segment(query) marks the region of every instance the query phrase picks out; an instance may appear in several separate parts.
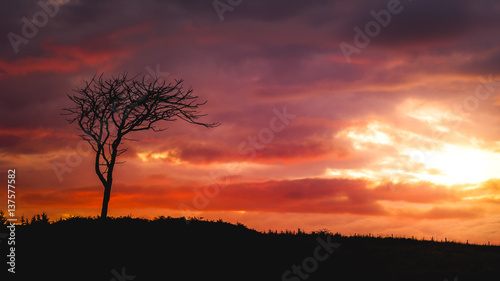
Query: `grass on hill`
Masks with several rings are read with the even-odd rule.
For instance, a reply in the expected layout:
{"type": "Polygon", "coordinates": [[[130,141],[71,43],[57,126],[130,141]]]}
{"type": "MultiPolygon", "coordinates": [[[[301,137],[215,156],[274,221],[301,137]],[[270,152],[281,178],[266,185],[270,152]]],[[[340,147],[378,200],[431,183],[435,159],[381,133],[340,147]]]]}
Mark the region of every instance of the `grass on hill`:
{"type": "MultiPolygon", "coordinates": [[[[364,236],[345,236],[325,230],[308,233],[300,231],[270,232],[264,233],[249,229],[242,224],[232,224],[221,220],[209,221],[196,218],[182,218],[160,217],[150,220],[128,217],[100,219],[96,217],[73,217],[50,222],[45,213],[16,226],[16,276],[22,280],[130,280],[351,280],[455,280],[500,280],[500,246],[471,245],[449,242],[421,241],[416,239],[364,236]],[[325,243],[340,244],[331,253],[324,247],[325,243]]],[[[8,247],[6,243],[0,243],[0,250],[5,265],[8,247]]]]}

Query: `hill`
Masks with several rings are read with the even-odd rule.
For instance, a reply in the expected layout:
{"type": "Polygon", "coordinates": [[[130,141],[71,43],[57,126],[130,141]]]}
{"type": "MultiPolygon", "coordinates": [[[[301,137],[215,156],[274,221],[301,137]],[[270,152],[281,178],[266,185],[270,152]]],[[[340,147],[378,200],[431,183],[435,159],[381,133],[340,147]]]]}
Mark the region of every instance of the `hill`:
{"type": "MultiPolygon", "coordinates": [[[[154,220],[149,220],[126,217],[102,220],[91,218],[76,217],[51,223],[40,222],[16,226],[16,280],[217,280],[288,280],[292,281],[309,280],[455,280],[500,280],[500,247],[386,238],[362,237],[348,237],[326,232],[302,233],[263,233],[249,229],[241,224],[235,225],[221,221],[206,221],[194,219],[160,217],[154,220]]],[[[7,243],[0,243],[3,264],[6,264],[7,243]]]]}

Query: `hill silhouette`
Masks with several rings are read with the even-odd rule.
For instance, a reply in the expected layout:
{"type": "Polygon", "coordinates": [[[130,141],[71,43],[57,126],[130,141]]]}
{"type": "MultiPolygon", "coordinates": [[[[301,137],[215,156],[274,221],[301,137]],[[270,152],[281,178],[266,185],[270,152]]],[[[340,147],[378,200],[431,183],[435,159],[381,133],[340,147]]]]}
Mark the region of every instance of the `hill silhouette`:
{"type": "MultiPolygon", "coordinates": [[[[16,227],[16,280],[239,280],[437,280],[500,280],[500,247],[461,244],[449,242],[445,243],[398,238],[349,237],[322,231],[310,233],[285,231],[262,233],[248,228],[241,224],[236,225],[221,221],[208,221],[196,219],[161,217],[151,220],[128,217],[101,219],[86,217],[75,217],[50,223],[42,217],[16,227]]],[[[7,243],[0,243],[1,253],[7,253],[7,243]]],[[[2,254],[2,260],[5,268],[6,256],[2,254]]]]}

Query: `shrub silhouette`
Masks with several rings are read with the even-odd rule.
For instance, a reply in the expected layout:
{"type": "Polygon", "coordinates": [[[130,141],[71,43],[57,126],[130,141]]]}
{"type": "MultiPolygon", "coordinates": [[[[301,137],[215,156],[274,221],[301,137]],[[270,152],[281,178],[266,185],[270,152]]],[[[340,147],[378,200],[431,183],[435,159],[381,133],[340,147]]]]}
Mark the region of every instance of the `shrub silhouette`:
{"type": "Polygon", "coordinates": [[[3,211],[0,211],[0,225],[6,225],[7,223],[7,218],[3,211]]]}
{"type": "Polygon", "coordinates": [[[35,214],[31,219],[31,221],[28,221],[28,219],[26,219],[26,224],[29,225],[35,226],[46,225],[50,224],[48,215],[44,212],[41,213],[43,214],[35,214]]]}
{"type": "MultiPolygon", "coordinates": [[[[451,242],[443,243],[406,238],[376,237],[370,234],[366,235],[346,236],[323,229],[310,233],[303,231],[272,231],[264,233],[250,229],[241,224],[234,224],[218,220],[209,221],[198,218],[175,218],[163,216],[150,220],[128,216],[115,218],[84,217],[76,216],[53,222],[42,227],[34,227],[33,219],[29,225],[20,225],[16,229],[20,243],[16,255],[22,258],[23,269],[15,273],[22,280],[28,280],[29,273],[37,272],[40,279],[61,280],[110,280],[114,277],[111,272],[114,268],[118,273],[125,267],[127,275],[136,276],[136,280],[168,280],[172,279],[193,280],[280,280],[283,273],[293,265],[301,265],[306,258],[311,256],[318,245],[317,238],[329,239],[342,245],[327,259],[318,264],[317,270],[309,274],[308,280],[434,280],[438,281],[451,280],[457,275],[461,281],[472,280],[500,280],[500,246],[469,245],[451,242]],[[57,271],[49,270],[55,263],[58,267],[57,271]]],[[[43,214],[34,217],[36,222],[45,221],[43,214]]]]}

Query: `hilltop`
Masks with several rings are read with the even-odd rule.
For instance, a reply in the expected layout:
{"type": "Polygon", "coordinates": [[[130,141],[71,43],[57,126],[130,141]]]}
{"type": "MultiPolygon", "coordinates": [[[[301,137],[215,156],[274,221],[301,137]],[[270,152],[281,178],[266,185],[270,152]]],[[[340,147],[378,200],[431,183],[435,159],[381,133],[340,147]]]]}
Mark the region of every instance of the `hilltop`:
{"type": "MultiPolygon", "coordinates": [[[[101,220],[96,218],[75,217],[50,223],[46,220],[34,221],[27,225],[16,226],[16,277],[20,280],[103,280],[188,280],[371,280],[452,280],[456,277],[460,280],[500,280],[500,246],[468,245],[450,242],[445,243],[398,238],[349,237],[322,231],[310,233],[298,232],[274,232],[262,233],[248,228],[240,223],[236,225],[221,221],[163,217],[152,220],[124,217],[101,220]]],[[[0,243],[2,258],[6,262],[7,243],[0,243]]]]}

